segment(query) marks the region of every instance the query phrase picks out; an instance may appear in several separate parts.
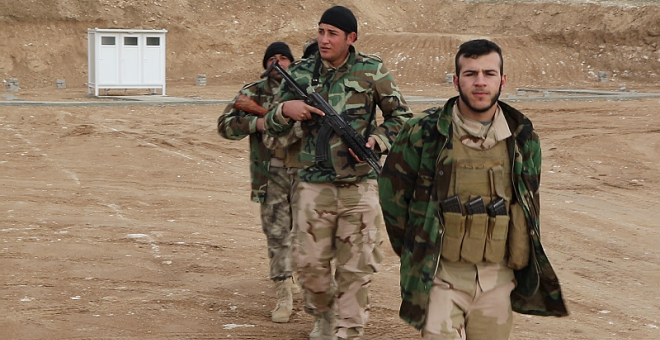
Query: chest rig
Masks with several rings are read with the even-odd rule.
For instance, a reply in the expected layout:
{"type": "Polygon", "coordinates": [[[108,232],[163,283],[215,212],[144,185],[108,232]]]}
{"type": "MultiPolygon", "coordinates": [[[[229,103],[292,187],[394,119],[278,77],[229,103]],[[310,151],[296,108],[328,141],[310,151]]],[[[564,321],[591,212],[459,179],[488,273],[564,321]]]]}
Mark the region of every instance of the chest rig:
{"type": "Polygon", "coordinates": [[[443,211],[444,233],[441,256],[446,260],[452,262],[462,261],[476,264],[484,261],[492,263],[500,263],[504,258],[507,252],[507,239],[510,219],[509,208],[512,197],[511,164],[508,154],[507,143],[503,140],[488,150],[476,150],[466,146],[454,134],[452,154],[453,165],[448,197],[456,199],[462,203],[461,212],[453,211],[443,211]],[[503,203],[499,213],[489,213],[488,207],[492,207],[491,203],[503,203]]]}

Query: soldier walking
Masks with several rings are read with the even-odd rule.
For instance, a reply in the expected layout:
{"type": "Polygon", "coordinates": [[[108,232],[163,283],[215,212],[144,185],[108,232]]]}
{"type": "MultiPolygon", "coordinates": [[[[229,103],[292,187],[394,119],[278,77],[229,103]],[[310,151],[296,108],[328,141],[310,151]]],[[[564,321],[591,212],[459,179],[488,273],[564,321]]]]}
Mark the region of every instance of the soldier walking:
{"type": "MultiPolygon", "coordinates": [[[[252,184],[251,199],[261,205],[261,214],[262,228],[267,238],[270,273],[268,277],[275,282],[278,302],[271,315],[272,322],[283,323],[288,322],[293,308],[292,293],[297,287],[293,281],[292,274],[295,266],[292,260],[292,239],[295,235],[294,224],[292,218],[293,205],[296,200],[294,196],[297,182],[297,152],[286,146],[269,150],[264,143],[264,114],[273,102],[282,78],[278,72],[273,71],[263,80],[247,84],[242,88],[237,96],[226,108],[218,120],[218,132],[222,137],[233,140],[239,140],[249,136],[250,140],[250,171],[252,184]],[[235,103],[247,97],[255,107],[246,108],[235,103]]],[[[265,51],[262,66],[266,69],[271,63],[278,62],[285,70],[294,61],[289,46],[283,42],[272,42],[265,51]]]]}
{"type": "MultiPolygon", "coordinates": [[[[272,108],[266,116],[265,128],[268,134],[278,137],[293,133],[297,122],[302,129],[298,194],[300,203],[296,217],[298,228],[295,256],[304,290],[315,313],[315,322],[309,340],[360,339],[363,335],[369,312],[369,287],[374,273],[378,271],[382,257],[379,247],[381,243],[378,227],[382,222],[378,199],[376,174],[369,165],[356,157],[341,138],[335,134],[325,143],[319,140],[323,112],[301,100],[289,86],[282,84],[279,91],[280,103],[272,108]],[[325,160],[315,160],[320,150],[329,156],[325,160]],[[336,271],[333,278],[330,262],[335,259],[336,271]]],[[[367,141],[365,147],[370,148],[380,155],[388,151],[394,138],[404,123],[412,114],[391,75],[378,57],[360,53],[352,46],[358,36],[357,19],[347,7],[335,6],[325,11],[319,21],[317,39],[318,51],[313,55],[290,66],[291,77],[306,90],[318,92],[351,127],[367,141]],[[382,111],[383,122],[378,126],[375,117],[377,106],[382,111]]]]}
{"type": "Polygon", "coordinates": [[[401,260],[401,318],[421,331],[424,340],[508,340],[512,326],[512,311],[535,315],[564,316],[568,314],[562,298],[559,282],[541,246],[539,234],[539,190],[541,166],[540,140],[528,118],[516,109],[498,100],[506,81],[500,47],[491,41],[481,39],[467,42],[461,45],[455,59],[454,85],[459,95],[448,100],[444,107],[430,109],[408,121],[395,141],[379,178],[380,201],[391,245],[401,260]]]}

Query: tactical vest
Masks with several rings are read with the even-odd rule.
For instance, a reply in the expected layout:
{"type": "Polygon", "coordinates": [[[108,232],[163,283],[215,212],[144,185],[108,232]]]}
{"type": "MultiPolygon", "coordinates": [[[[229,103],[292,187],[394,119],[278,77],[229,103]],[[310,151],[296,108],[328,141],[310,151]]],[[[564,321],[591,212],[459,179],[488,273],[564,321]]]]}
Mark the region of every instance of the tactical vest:
{"type": "Polygon", "coordinates": [[[445,260],[453,262],[463,261],[475,264],[483,262],[498,263],[502,262],[507,252],[507,237],[509,229],[509,208],[512,196],[511,165],[508,154],[506,141],[501,141],[491,148],[486,150],[476,150],[464,145],[454,135],[452,153],[453,165],[448,197],[457,195],[463,204],[463,213],[449,212],[443,211],[444,227],[444,235],[441,255],[445,260]],[[480,197],[484,204],[476,207],[485,208],[499,196],[505,200],[506,214],[490,216],[485,209],[478,209],[469,214],[464,204],[480,197]]]}

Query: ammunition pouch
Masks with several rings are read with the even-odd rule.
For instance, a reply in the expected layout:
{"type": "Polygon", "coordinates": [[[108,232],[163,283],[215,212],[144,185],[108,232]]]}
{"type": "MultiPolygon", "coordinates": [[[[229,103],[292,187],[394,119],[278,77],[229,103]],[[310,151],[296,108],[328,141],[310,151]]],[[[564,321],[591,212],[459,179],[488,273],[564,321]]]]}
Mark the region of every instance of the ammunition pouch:
{"type": "Polygon", "coordinates": [[[453,262],[458,262],[461,257],[461,247],[465,232],[465,218],[461,213],[451,212],[443,212],[444,225],[445,229],[442,246],[441,256],[447,260],[453,262]]]}
{"type": "Polygon", "coordinates": [[[481,214],[467,215],[466,220],[466,232],[461,249],[461,259],[467,262],[476,264],[482,262],[484,258],[484,252],[486,239],[488,228],[488,215],[484,213],[481,214]]]}
{"type": "Polygon", "coordinates": [[[486,245],[484,255],[484,259],[488,262],[495,263],[499,263],[505,258],[507,247],[507,237],[509,229],[509,225],[510,217],[507,215],[497,215],[493,217],[489,217],[488,236],[487,234],[486,245]]]}
{"type": "MultiPolygon", "coordinates": [[[[507,254],[513,252],[514,257],[509,257],[509,266],[514,265],[518,266],[529,259],[529,238],[527,237],[526,249],[518,243],[522,241],[522,235],[518,229],[511,231],[514,227],[511,216],[505,214],[492,216],[486,213],[482,213],[462,215],[461,213],[443,211],[444,233],[441,255],[445,260],[452,262],[464,261],[475,264],[485,261],[491,263],[501,263],[507,254]]],[[[525,232],[524,236],[529,236],[525,232]]]]}

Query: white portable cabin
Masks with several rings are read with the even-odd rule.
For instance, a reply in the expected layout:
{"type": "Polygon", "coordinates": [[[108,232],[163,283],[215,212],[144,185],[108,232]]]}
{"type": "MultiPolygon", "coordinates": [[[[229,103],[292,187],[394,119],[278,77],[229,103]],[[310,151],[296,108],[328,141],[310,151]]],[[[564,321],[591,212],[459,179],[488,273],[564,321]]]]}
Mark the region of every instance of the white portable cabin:
{"type": "Polygon", "coordinates": [[[88,95],[94,88],[94,95],[99,96],[99,89],[152,89],[154,94],[159,87],[163,96],[165,95],[166,81],[166,42],[165,38],[167,30],[141,30],[119,29],[96,29],[88,29],[88,95]]]}

